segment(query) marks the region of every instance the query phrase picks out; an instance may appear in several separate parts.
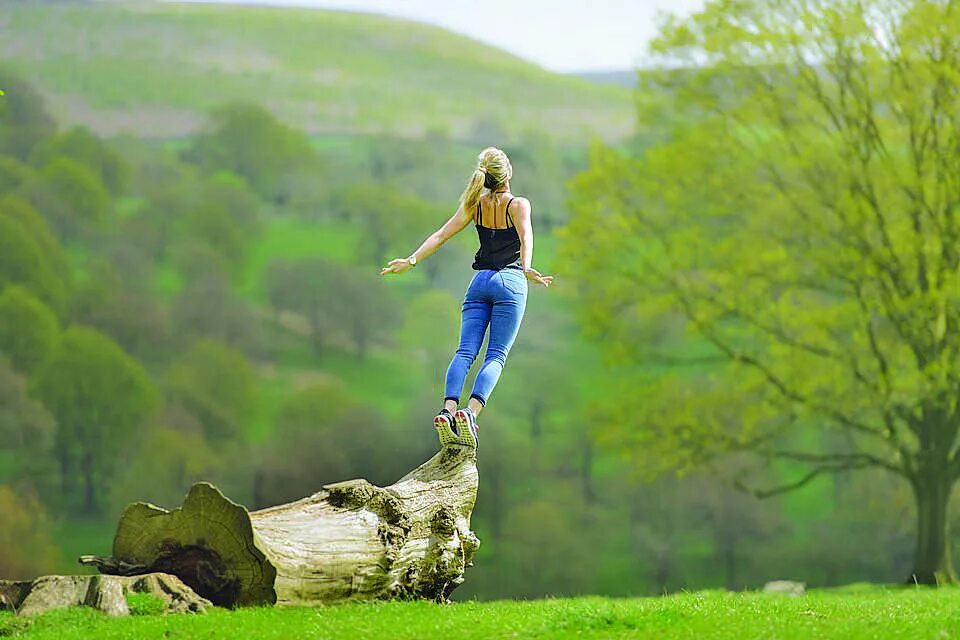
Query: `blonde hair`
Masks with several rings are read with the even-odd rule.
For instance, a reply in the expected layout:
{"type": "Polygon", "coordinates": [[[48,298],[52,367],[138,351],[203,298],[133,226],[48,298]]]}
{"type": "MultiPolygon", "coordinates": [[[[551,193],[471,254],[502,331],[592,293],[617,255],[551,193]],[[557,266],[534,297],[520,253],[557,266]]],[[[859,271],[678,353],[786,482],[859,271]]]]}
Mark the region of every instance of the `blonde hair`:
{"type": "Polygon", "coordinates": [[[470,212],[476,207],[485,184],[493,184],[494,188],[512,177],[512,166],[505,152],[495,147],[489,147],[481,151],[477,158],[477,165],[460,198],[460,202],[465,212],[470,212]]]}

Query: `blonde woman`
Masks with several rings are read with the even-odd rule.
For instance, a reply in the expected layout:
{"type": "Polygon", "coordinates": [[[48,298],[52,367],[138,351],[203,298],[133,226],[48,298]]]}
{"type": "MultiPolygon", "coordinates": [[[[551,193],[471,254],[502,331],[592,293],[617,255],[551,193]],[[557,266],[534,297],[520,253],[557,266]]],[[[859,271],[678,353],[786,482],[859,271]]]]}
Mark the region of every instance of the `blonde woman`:
{"type": "Polygon", "coordinates": [[[508,354],[518,332],[525,309],[529,281],[547,287],[553,282],[553,276],[544,276],[531,266],[533,254],[533,234],[530,203],[526,198],[514,196],[510,191],[512,168],[507,155],[500,149],[488,147],[479,154],[477,165],[461,197],[457,211],[445,224],[427,238],[409,257],[391,260],[380,274],[403,273],[431,255],[448,240],[473,222],[477,230],[480,245],[472,266],[476,271],[467,289],[462,305],[462,318],[459,345],[446,372],[444,406],[434,420],[441,445],[458,444],[477,447],[477,418],[487,403],[500,376],[508,354]],[[461,393],[468,372],[478,353],[489,325],[490,334],[487,351],[466,406],[458,409],[461,393]]]}

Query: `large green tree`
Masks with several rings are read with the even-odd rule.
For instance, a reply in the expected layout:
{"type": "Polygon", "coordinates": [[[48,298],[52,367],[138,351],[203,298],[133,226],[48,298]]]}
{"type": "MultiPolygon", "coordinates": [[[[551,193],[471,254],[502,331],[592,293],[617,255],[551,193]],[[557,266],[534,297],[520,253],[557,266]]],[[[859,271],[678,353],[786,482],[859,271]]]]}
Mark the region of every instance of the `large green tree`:
{"type": "Polygon", "coordinates": [[[89,327],[75,326],[65,331],[51,353],[32,379],[33,391],[58,421],[55,450],[60,462],[65,495],[75,496],[73,481],[78,475],[83,484],[79,497],[83,513],[95,513],[101,508],[103,495],[116,469],[119,454],[145,418],[155,406],[156,394],[142,366],[106,336],[89,327]]]}
{"type": "Polygon", "coordinates": [[[247,103],[232,103],[212,111],[206,127],[194,140],[190,148],[184,152],[184,158],[210,172],[227,170],[242,176],[261,197],[270,202],[282,206],[289,202],[293,194],[293,188],[303,176],[313,174],[315,179],[320,166],[318,158],[305,134],[278,121],[271,112],[259,105],[247,103]]]}
{"type": "Polygon", "coordinates": [[[20,221],[4,215],[0,211],[0,288],[13,284],[23,286],[56,310],[63,310],[66,294],[66,287],[57,269],[55,257],[45,253],[40,243],[20,221]]]}
{"type": "Polygon", "coordinates": [[[127,177],[128,168],[120,155],[89,130],[83,127],[74,127],[66,131],[41,141],[31,152],[29,160],[34,166],[42,167],[59,157],[67,157],[82,164],[97,175],[105,186],[115,195],[122,193],[127,177]]]}
{"type": "Polygon", "coordinates": [[[824,474],[876,466],[901,478],[912,488],[916,509],[916,549],[911,581],[935,583],[955,580],[948,531],[948,502],[960,471],[960,165],[960,42],[960,3],[884,0],[746,0],[711,2],[692,18],[667,22],[653,50],[663,62],[659,70],[640,74],[639,121],[659,125],[650,147],[635,156],[596,147],[590,169],[574,184],[576,217],[566,232],[565,257],[576,261],[587,322],[624,365],[643,365],[644,377],[629,376],[615,407],[597,407],[607,418],[607,435],[636,454],[636,460],[651,472],[702,465],[735,451],[757,455],[734,466],[737,483],[766,495],[797,488],[824,474]],[[757,461],[781,460],[782,486],[757,487],[750,472],[757,461]]]}
{"type": "Polygon", "coordinates": [[[0,352],[9,357],[16,370],[27,373],[33,370],[43,361],[57,337],[59,326],[56,316],[50,308],[22,287],[16,286],[8,286],[0,291],[0,352]]]}

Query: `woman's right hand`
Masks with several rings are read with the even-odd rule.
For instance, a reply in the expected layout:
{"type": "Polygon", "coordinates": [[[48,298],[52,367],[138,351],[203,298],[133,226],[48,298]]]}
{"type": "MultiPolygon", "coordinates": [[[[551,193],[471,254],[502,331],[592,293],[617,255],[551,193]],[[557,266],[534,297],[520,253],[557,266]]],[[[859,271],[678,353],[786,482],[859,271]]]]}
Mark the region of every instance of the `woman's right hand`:
{"type": "Polygon", "coordinates": [[[524,273],[528,280],[546,287],[552,283],[554,276],[550,275],[546,276],[541,275],[536,269],[531,267],[524,270],[524,273]]]}

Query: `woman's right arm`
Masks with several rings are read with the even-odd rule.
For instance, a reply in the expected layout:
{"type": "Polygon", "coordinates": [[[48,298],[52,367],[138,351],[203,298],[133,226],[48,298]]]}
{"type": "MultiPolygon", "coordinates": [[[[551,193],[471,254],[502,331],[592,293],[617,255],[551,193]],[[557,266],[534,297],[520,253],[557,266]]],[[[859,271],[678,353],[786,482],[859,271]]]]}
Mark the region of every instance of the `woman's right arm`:
{"type": "MultiPolygon", "coordinates": [[[[423,243],[409,257],[415,257],[418,262],[431,255],[448,240],[458,233],[470,223],[471,217],[465,213],[461,204],[453,215],[438,229],[425,239],[423,243]]],[[[381,271],[381,275],[388,273],[401,273],[410,268],[410,264],[406,258],[395,258],[381,271]]]]}

